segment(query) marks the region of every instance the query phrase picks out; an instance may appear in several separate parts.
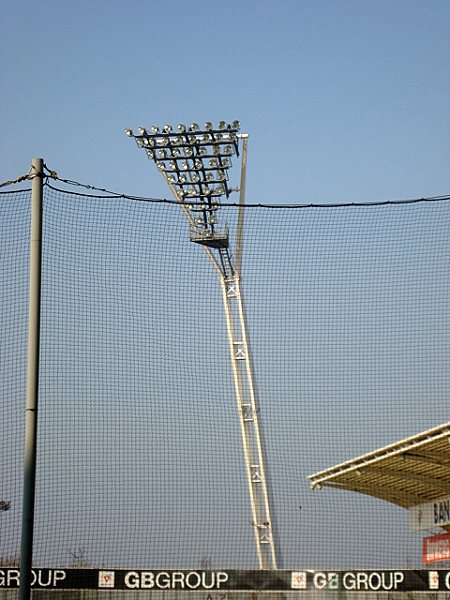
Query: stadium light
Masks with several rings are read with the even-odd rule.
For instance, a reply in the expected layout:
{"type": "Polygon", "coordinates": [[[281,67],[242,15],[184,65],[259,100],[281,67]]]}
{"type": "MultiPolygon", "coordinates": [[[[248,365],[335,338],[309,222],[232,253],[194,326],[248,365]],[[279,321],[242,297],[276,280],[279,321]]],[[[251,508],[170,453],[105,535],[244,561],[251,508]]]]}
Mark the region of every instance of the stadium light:
{"type": "Polygon", "coordinates": [[[232,157],[239,157],[239,137],[240,123],[236,120],[229,124],[221,120],[215,128],[211,122],[206,122],[203,129],[196,123],[192,123],[189,127],[181,123],[174,129],[171,125],[167,124],[160,128],[154,124],[149,131],[144,127],[139,127],[136,134],[130,129],[126,129],[126,134],[134,138],[139,148],[145,149],[148,158],[152,160],[174,190],[178,200],[184,204],[192,214],[191,240],[213,248],[228,248],[229,240],[227,228],[219,229],[217,214],[222,197],[228,199],[232,191],[229,182],[229,171],[232,167],[232,157]]]}
{"type": "Polygon", "coordinates": [[[201,129],[197,122],[188,126],[182,122],[175,128],[168,124],[161,127],[152,124],[150,131],[141,126],[135,134],[130,128],[125,130],[128,136],[134,138],[138,146],[143,149],[165,179],[190,225],[190,240],[202,246],[219,276],[225,313],[230,352],[249,492],[253,526],[260,569],[276,569],[279,552],[279,543],[271,514],[268,472],[261,427],[259,421],[257,404],[240,281],[243,243],[246,164],[248,135],[240,132],[240,123],[236,120],[231,123],[222,120],[215,126],[208,120],[201,129]],[[221,202],[235,191],[239,191],[239,202],[234,259],[230,256],[228,226],[219,224],[221,202]],[[241,164],[240,186],[237,190],[229,185],[229,176],[233,160],[240,158],[241,164]]]}

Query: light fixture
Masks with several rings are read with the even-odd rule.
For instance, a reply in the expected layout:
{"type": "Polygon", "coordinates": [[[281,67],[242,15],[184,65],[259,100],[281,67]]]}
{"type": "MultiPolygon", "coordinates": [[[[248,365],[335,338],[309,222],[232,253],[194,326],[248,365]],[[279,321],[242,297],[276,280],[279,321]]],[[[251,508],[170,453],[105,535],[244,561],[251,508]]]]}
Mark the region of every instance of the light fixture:
{"type": "Polygon", "coordinates": [[[201,214],[202,231],[207,235],[207,241],[203,242],[201,237],[195,236],[194,241],[218,248],[228,246],[228,235],[223,232],[216,234],[218,225],[215,214],[223,197],[227,198],[236,189],[228,185],[228,170],[232,167],[231,156],[239,156],[239,148],[240,138],[237,134],[241,128],[238,120],[229,123],[220,120],[215,127],[211,121],[206,121],[202,130],[196,121],[188,127],[183,123],[179,123],[174,129],[169,123],[161,127],[153,123],[149,131],[141,126],[136,134],[130,129],[124,130],[129,137],[134,137],[138,145],[146,150],[147,157],[153,161],[171,186],[178,200],[186,204],[187,210],[201,214]]]}

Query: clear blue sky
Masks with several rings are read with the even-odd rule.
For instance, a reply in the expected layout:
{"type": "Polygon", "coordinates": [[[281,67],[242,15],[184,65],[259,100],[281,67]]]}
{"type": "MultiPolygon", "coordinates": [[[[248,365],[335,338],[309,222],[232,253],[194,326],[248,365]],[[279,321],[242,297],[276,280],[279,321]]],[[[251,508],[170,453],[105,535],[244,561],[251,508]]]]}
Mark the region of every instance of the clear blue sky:
{"type": "Polygon", "coordinates": [[[450,146],[449,128],[450,4],[447,0],[230,0],[220,3],[204,0],[162,2],[151,0],[78,0],[74,2],[50,0],[19,0],[3,5],[0,42],[2,92],[0,177],[2,181],[26,173],[33,156],[41,156],[59,176],[125,193],[161,197],[169,195],[162,177],[123,133],[124,128],[144,125],[238,118],[251,137],[249,150],[248,201],[297,203],[395,199],[447,194],[450,190],[449,170],[450,146]]]}

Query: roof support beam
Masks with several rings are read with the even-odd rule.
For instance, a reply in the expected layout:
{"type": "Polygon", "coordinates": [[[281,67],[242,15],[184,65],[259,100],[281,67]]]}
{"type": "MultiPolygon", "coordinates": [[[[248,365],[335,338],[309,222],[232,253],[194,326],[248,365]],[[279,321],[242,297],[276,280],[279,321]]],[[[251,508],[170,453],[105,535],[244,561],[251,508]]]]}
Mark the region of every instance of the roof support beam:
{"type": "Polygon", "coordinates": [[[400,506],[406,507],[419,504],[424,501],[423,498],[418,495],[404,492],[396,488],[392,488],[385,486],[379,486],[367,484],[361,485],[354,483],[334,482],[330,481],[322,483],[324,486],[332,488],[355,492],[364,494],[384,500],[400,506]]]}
{"type": "Polygon", "coordinates": [[[438,479],[414,473],[412,473],[394,469],[389,469],[381,467],[376,467],[368,466],[363,468],[363,472],[375,473],[382,477],[383,476],[393,477],[400,480],[413,481],[446,493],[450,495],[450,484],[438,479]]]}
{"type": "Polygon", "coordinates": [[[450,458],[449,454],[438,452],[415,451],[413,452],[406,452],[402,455],[404,459],[407,459],[427,463],[434,465],[446,467],[450,466],[450,458]]]}

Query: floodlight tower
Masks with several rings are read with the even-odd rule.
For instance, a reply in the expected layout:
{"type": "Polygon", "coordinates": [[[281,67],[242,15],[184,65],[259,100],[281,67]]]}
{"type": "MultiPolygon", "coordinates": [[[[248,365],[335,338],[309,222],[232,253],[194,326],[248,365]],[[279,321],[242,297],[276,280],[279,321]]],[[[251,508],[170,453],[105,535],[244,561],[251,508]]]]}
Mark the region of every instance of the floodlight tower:
{"type": "Polygon", "coordinates": [[[165,179],[190,225],[190,240],[202,246],[218,275],[221,285],[244,456],[258,560],[261,569],[277,569],[276,537],[270,512],[270,498],[265,456],[261,429],[259,424],[253,372],[240,281],[242,257],[246,169],[248,134],[240,133],[240,121],[233,121],[230,125],[221,120],[216,127],[209,121],[201,128],[196,122],[188,127],[180,123],[175,131],[170,124],[161,128],[153,124],[149,131],[141,127],[136,134],[130,129],[126,130],[127,135],[134,138],[138,146],[145,150],[149,159],[153,161],[165,179]],[[218,219],[222,198],[228,198],[233,189],[229,186],[229,171],[232,166],[232,156],[240,157],[239,147],[241,143],[241,171],[239,192],[240,196],[237,226],[235,256],[234,261],[229,250],[229,232],[226,223],[219,227],[218,219]]]}

